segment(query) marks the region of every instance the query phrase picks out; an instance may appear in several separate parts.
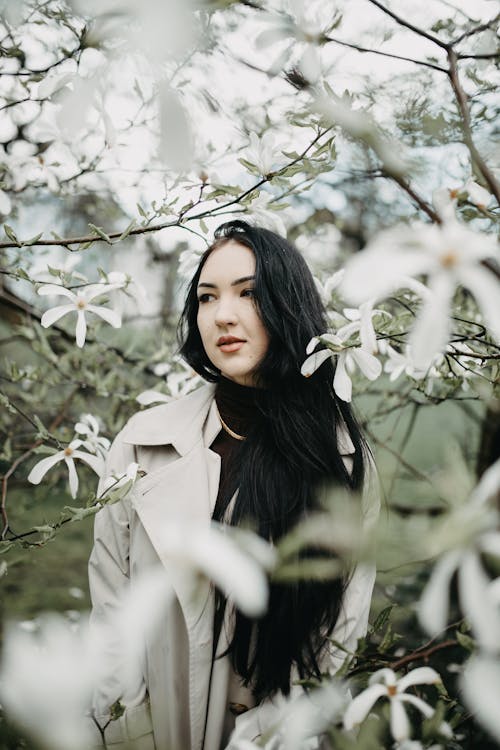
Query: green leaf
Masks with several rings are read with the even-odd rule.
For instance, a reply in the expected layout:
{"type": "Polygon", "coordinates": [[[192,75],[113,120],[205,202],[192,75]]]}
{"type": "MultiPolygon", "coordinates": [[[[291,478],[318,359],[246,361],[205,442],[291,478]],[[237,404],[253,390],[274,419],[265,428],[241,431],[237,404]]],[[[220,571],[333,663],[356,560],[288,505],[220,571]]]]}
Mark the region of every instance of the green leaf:
{"type": "Polygon", "coordinates": [[[46,524],[45,525],[35,526],[32,529],[38,532],[42,535],[42,540],[44,543],[51,540],[55,537],[55,529],[52,525],[46,524]]]}
{"type": "Polygon", "coordinates": [[[122,233],[118,239],[118,241],[124,240],[136,226],[136,222],[134,218],[122,233]]]}
{"type": "Polygon", "coordinates": [[[473,652],[475,649],[475,642],[473,638],[466,634],[459,631],[456,631],[455,635],[458,642],[461,646],[469,652],[473,652]]]}
{"type": "Polygon", "coordinates": [[[371,632],[377,632],[381,630],[388,622],[392,612],[396,605],[394,604],[390,604],[381,611],[377,616],[375,620],[371,629],[371,632]]]}
{"type": "Polygon", "coordinates": [[[19,248],[23,245],[19,241],[14,231],[10,225],[6,224],[3,225],[6,236],[12,241],[16,243],[19,248]]]}
{"type": "Polygon", "coordinates": [[[111,245],[113,243],[111,239],[107,233],[101,228],[91,223],[87,224],[91,230],[96,232],[97,235],[106,242],[111,245]]]}
{"type": "Polygon", "coordinates": [[[64,506],[63,510],[67,511],[70,515],[69,523],[81,521],[88,517],[95,515],[100,509],[100,506],[93,506],[86,508],[78,507],[64,506]]]}
{"type": "Polygon", "coordinates": [[[33,416],[33,420],[35,423],[37,427],[38,431],[38,436],[42,439],[46,439],[50,437],[50,435],[48,431],[40,419],[35,413],[33,416]]]}
{"type": "Polygon", "coordinates": [[[43,235],[43,231],[30,239],[28,240],[24,240],[22,243],[23,246],[30,246],[35,245],[38,241],[43,235]]]}

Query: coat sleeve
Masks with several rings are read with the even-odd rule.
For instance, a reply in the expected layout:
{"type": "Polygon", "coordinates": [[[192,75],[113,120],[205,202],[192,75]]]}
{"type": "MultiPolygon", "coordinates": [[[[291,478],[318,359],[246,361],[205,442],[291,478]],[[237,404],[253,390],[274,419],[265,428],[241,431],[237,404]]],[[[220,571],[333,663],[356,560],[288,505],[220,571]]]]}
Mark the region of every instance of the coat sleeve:
{"type": "MultiPolygon", "coordinates": [[[[93,696],[91,709],[94,740],[93,747],[102,747],[102,738],[96,723],[105,730],[106,747],[111,748],[125,748],[132,742],[136,750],[155,750],[145,682],[124,686],[119,677],[123,654],[113,626],[121,601],[129,586],[130,505],[126,498],[110,505],[106,505],[95,515],[94,534],[94,543],[89,562],[89,583],[92,605],[90,620],[90,629],[98,650],[102,667],[93,696]],[[126,708],[124,714],[118,719],[110,721],[110,707],[119,699],[126,708]]],[[[119,433],[109,452],[103,477],[113,474],[121,474],[134,459],[132,446],[124,445],[119,433]]],[[[103,488],[102,479],[97,490],[99,495],[103,488]]]]}
{"type": "MultiPolygon", "coordinates": [[[[331,637],[348,652],[355,652],[358,640],[366,634],[373,590],[376,574],[375,565],[360,563],[353,570],[344,594],[341,611],[331,637]]],[[[244,747],[245,741],[256,741],[279,727],[289,703],[304,692],[300,685],[293,685],[288,700],[280,693],[237,717],[235,729],[226,750],[239,750],[244,747]]],[[[380,491],[378,477],[372,456],[369,454],[366,459],[365,478],[362,495],[363,528],[367,530],[374,526],[378,518],[380,506],[380,491]]],[[[327,649],[321,661],[321,670],[332,675],[341,667],[347,653],[342,649],[333,647],[327,649]]],[[[317,750],[320,746],[318,737],[311,737],[304,746],[304,750],[317,750]]],[[[277,744],[271,744],[273,750],[279,750],[282,746],[277,738],[277,744]]],[[[344,459],[349,469],[351,459],[347,456],[344,459]]]]}

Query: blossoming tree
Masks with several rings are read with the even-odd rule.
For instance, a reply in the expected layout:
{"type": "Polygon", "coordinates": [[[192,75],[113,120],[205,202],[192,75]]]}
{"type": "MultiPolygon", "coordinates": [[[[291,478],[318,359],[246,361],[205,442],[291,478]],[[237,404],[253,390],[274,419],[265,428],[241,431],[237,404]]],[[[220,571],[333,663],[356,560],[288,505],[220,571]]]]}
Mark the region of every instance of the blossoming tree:
{"type": "MultiPolygon", "coordinates": [[[[4,614],[9,619],[23,560],[79,523],[82,567],[89,541],[87,521],[107,502],[120,502],[142,471],[133,463],[122,476],[104,476],[109,440],[136,408],[179,397],[201,382],[175,354],[175,323],[183,286],[219,222],[239,216],[290,236],[310,262],[329,313],[329,330],[317,332],[297,366],[306,378],[332,356],[337,366],[333,386],[340,399],[353,402],[377,457],[388,507],[375,532],[362,540],[340,497],[273,549],[246,532],[222,541],[219,535],[171,528],[164,544],[194,574],[213,579],[251,614],[267,606],[266,576],[305,575],[292,561],[301,544],[322,537],[344,558],[376,559],[381,570],[372,623],[356,654],[347,653],[338,674],[284,707],[268,738],[271,747],[305,748],[320,735],[328,748],[483,748],[500,746],[500,637],[499,452],[500,268],[497,236],[500,205],[500,150],[497,135],[499,65],[498,10],[492,0],[436,0],[423,4],[393,0],[227,0],[92,0],[5,0],[0,15],[0,296],[2,472],[0,576],[4,614]]],[[[0,671],[0,700],[10,724],[0,723],[7,743],[19,731],[46,747],[84,747],[80,714],[100,673],[101,647],[60,617],[8,625],[0,671]],[[30,677],[37,670],[54,672],[41,690],[30,677]]],[[[127,643],[134,642],[134,604],[126,601],[127,643]]]]}

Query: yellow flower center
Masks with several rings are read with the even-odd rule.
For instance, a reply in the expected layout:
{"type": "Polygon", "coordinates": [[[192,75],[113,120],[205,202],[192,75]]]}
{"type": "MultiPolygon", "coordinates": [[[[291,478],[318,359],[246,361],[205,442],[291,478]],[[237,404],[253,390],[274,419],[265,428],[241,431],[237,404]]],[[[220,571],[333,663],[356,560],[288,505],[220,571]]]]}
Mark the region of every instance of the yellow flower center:
{"type": "Polygon", "coordinates": [[[446,251],[441,255],[440,259],[441,265],[445,268],[450,268],[457,264],[458,260],[457,253],[452,249],[446,251]]]}
{"type": "Polygon", "coordinates": [[[86,302],[84,298],[80,297],[78,297],[76,303],[77,308],[81,310],[85,309],[86,306],[86,302]]]}
{"type": "Polygon", "coordinates": [[[397,689],[395,685],[389,685],[387,688],[387,690],[389,697],[392,697],[396,695],[397,691],[397,689]]]}
{"type": "Polygon", "coordinates": [[[73,453],[73,449],[69,446],[64,449],[64,454],[67,456],[71,456],[73,453]]]}

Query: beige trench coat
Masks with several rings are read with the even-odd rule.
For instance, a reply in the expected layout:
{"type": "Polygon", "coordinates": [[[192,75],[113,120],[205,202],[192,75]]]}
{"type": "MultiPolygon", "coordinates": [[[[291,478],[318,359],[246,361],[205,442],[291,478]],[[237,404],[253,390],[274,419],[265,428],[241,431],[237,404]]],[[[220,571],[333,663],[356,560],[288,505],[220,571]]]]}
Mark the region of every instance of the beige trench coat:
{"type": "MultiPolygon", "coordinates": [[[[214,602],[213,591],[208,581],[193,587],[193,579],[170,560],[162,542],[162,530],[170,517],[196,523],[209,523],[218,492],[220,457],[209,448],[220,429],[214,398],[214,385],[206,385],[182,398],[135,414],[113,442],[105,475],[121,473],[135,460],[146,474],[138,480],[126,498],[114,504],[105,506],[96,514],[94,547],[89,562],[89,578],[93,608],[90,622],[98,623],[113,613],[129,583],[160,561],[166,570],[173,594],[163,625],[145,638],[142,678],[125,689],[115,681],[112,668],[94,698],[93,712],[102,727],[107,722],[109,707],[118,697],[128,707],[121,718],[110,723],[105,733],[108,748],[126,747],[128,741],[141,750],[220,750],[224,722],[227,715],[227,687],[232,674],[227,657],[215,661],[211,676],[214,602]]],[[[372,568],[357,566],[345,593],[342,611],[332,637],[351,651],[366,629],[375,573],[372,568]]],[[[235,719],[238,733],[253,740],[272,725],[273,712],[280,699],[267,700],[235,719]]],[[[348,467],[353,446],[346,432],[338,435],[339,448],[348,467]]],[[[332,653],[329,667],[332,672],[342,663],[343,653],[332,653]]],[[[368,521],[378,513],[377,501],[364,510],[368,521]]],[[[121,655],[110,653],[110,664],[121,655]]],[[[96,746],[101,744],[96,730],[96,746]]]]}

